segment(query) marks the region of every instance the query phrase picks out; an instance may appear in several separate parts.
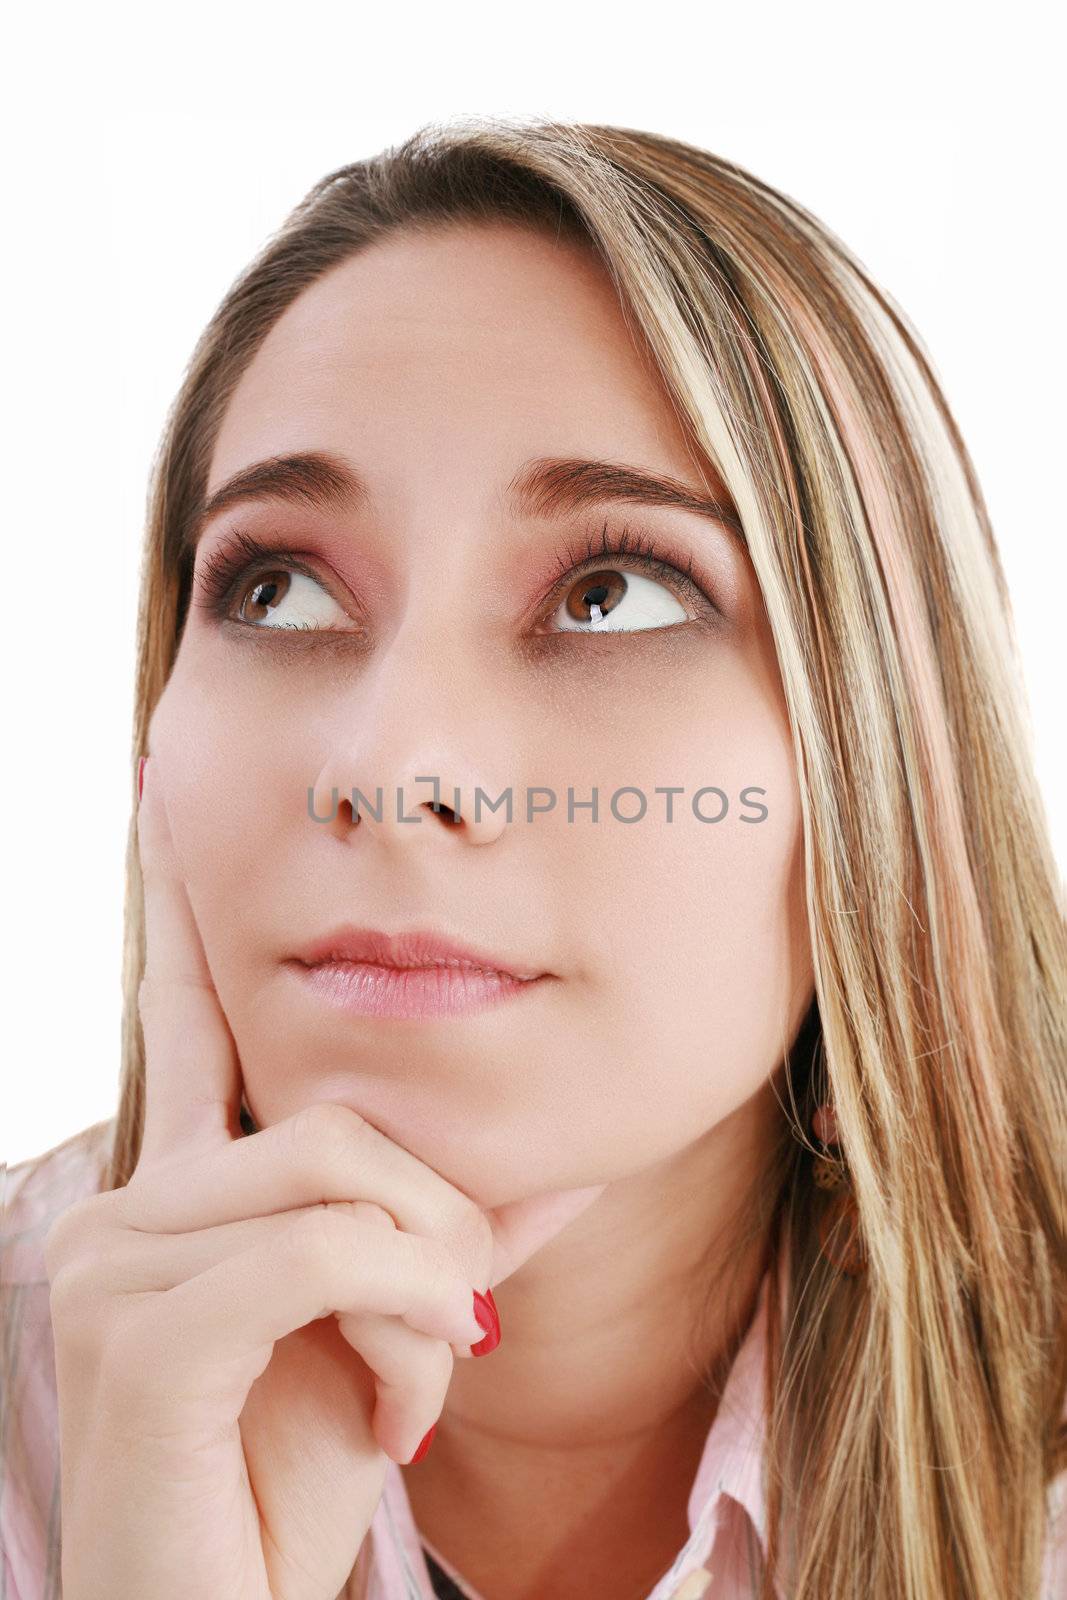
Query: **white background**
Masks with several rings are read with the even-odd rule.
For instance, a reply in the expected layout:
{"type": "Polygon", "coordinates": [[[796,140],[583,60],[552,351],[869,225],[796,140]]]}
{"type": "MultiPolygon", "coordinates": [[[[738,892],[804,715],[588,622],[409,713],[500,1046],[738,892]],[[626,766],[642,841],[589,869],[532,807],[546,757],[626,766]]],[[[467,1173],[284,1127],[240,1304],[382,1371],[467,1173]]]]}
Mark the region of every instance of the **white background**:
{"type": "Polygon", "coordinates": [[[658,5],[632,12],[578,6],[402,7],[395,20],[353,7],[51,9],[11,41],[4,109],[6,461],[3,489],[6,528],[4,864],[8,904],[0,1158],[22,1161],[114,1111],[118,1081],[123,858],[129,811],[133,649],[139,559],[149,461],[193,343],[232,279],[310,185],[334,166],[375,153],[427,122],[472,113],[598,121],[668,133],[735,160],[805,204],[842,236],[913,321],[932,357],[977,467],[1007,570],[1030,696],[1036,762],[1061,867],[1067,860],[1067,792],[1063,735],[1065,559],[1060,465],[1063,453],[1062,123],[1052,116],[1059,59],[1034,7],[1013,5],[1008,23],[965,5],[745,7],[658,5]]]}

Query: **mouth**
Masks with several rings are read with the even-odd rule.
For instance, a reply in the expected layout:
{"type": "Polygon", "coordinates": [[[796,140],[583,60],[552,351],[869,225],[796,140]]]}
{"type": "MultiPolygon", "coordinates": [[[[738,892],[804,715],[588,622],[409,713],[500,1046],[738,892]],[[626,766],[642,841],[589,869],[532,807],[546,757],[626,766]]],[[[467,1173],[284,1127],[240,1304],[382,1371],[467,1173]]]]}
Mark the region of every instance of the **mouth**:
{"type": "Polygon", "coordinates": [[[382,930],[345,925],[313,942],[284,964],[312,993],[330,1006],[355,1015],[415,1020],[468,1014],[525,995],[555,979],[555,975],[494,954],[430,929],[416,929],[390,934],[382,930]]]}

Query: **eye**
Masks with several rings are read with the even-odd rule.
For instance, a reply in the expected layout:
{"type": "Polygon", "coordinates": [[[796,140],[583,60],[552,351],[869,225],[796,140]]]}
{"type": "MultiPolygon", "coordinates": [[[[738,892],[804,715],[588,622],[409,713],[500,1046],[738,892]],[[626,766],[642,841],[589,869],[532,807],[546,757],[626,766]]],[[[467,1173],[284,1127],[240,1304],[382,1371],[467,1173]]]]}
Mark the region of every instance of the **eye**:
{"type": "Polygon", "coordinates": [[[692,620],[690,614],[669,592],[665,584],[636,573],[625,574],[617,567],[604,568],[584,575],[569,590],[566,598],[554,614],[560,630],[577,632],[636,631],[692,620]]]}
{"type": "MultiPolygon", "coordinates": [[[[622,531],[619,535],[609,534],[605,526],[595,554],[588,557],[577,578],[571,576],[560,604],[546,617],[552,631],[588,633],[625,632],[664,628],[692,621],[716,609],[690,575],[655,554],[654,541],[622,531]],[[678,596],[683,596],[693,609],[688,609],[678,596]]],[[[559,565],[575,564],[572,552],[559,565]]]]}
{"type": "Polygon", "coordinates": [[[347,611],[297,553],[268,546],[239,528],[231,531],[227,542],[205,557],[197,573],[198,602],[217,620],[233,621],[258,631],[349,631],[352,623],[347,611]]]}
{"type": "Polygon", "coordinates": [[[345,612],[317,580],[302,572],[279,568],[255,576],[238,591],[235,613],[237,620],[262,628],[299,629],[315,629],[332,626],[345,619],[345,612]]]}

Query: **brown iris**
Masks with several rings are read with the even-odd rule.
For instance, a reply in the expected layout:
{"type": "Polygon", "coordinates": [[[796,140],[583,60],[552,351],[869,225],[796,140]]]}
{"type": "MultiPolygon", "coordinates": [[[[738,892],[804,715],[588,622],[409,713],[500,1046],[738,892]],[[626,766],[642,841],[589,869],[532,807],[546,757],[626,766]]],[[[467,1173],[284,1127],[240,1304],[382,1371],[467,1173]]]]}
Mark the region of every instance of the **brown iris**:
{"type": "Polygon", "coordinates": [[[607,616],[614,610],[627,591],[627,582],[623,575],[609,568],[587,574],[569,591],[566,601],[566,611],[573,619],[586,622],[593,620],[587,613],[594,606],[598,607],[601,616],[607,616]]]}
{"type": "Polygon", "coordinates": [[[244,621],[258,621],[268,614],[269,610],[283,599],[290,585],[291,579],[289,574],[282,570],[261,574],[254,583],[245,589],[239,613],[244,621]],[[245,615],[246,609],[250,607],[254,615],[245,615]]]}

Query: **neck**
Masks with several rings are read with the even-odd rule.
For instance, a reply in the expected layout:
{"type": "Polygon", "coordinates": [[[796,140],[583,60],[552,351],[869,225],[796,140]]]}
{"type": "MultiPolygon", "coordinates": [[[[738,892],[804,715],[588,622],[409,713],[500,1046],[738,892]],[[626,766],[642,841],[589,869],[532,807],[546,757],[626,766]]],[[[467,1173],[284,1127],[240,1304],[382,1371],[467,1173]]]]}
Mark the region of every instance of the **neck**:
{"type": "Polygon", "coordinates": [[[763,1238],[738,1246],[738,1205],[766,1166],[781,1108],[762,1091],[702,1139],[657,1167],[610,1185],[598,1202],[493,1292],[503,1324],[501,1345],[485,1360],[457,1360],[431,1451],[404,1473],[416,1524],[449,1561],[492,1600],[533,1593],[563,1600],[565,1575],[597,1578],[584,1593],[606,1592],[605,1563],[615,1561],[622,1594],[647,1567],[654,1581],[688,1537],[688,1498],[728,1369],[754,1313],[764,1262],[763,1238]]]}

